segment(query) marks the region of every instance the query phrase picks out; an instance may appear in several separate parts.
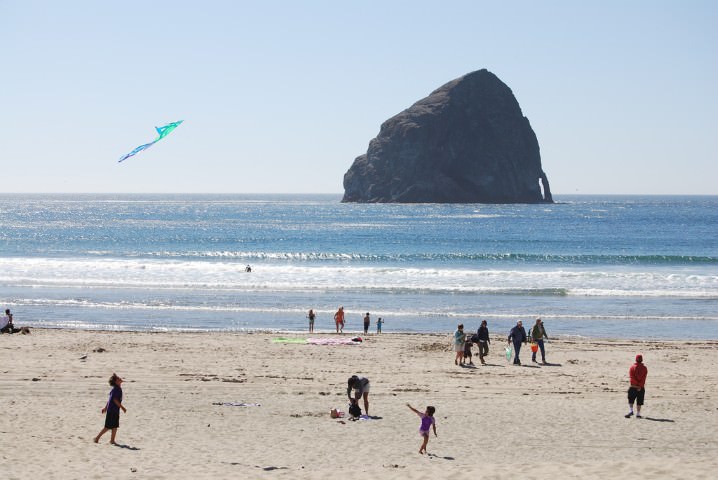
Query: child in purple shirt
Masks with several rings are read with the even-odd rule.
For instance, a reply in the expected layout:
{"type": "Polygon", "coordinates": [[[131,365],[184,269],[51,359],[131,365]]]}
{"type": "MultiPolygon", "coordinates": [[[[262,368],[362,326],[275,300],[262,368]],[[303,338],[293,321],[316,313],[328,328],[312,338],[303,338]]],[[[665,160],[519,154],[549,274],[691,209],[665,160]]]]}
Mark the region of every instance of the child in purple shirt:
{"type": "Polygon", "coordinates": [[[95,438],[93,442],[98,443],[100,438],[109,430],[111,430],[111,438],[110,443],[116,445],[115,439],[117,430],[119,426],[120,409],[126,413],[126,409],[122,404],[122,390],[121,385],[123,381],[120,377],[113,373],[109,380],[109,384],[113,387],[110,393],[108,401],[106,405],[102,410],[102,413],[106,413],[105,425],[95,438]]]}
{"type": "Polygon", "coordinates": [[[423,438],[423,442],[418,453],[422,454],[426,453],[426,449],[429,439],[430,429],[433,428],[434,435],[437,436],[435,419],[433,416],[435,412],[435,407],[431,406],[427,406],[425,413],[422,413],[414,408],[407,402],[407,407],[421,417],[421,425],[419,431],[420,434],[423,438]]]}

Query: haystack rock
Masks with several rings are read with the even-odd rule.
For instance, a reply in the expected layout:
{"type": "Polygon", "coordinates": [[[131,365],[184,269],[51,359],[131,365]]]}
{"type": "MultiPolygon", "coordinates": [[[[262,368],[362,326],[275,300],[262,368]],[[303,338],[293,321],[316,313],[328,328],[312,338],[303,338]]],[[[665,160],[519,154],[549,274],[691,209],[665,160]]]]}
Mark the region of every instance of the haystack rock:
{"type": "Polygon", "coordinates": [[[370,141],[367,153],[356,158],[344,177],[344,202],[407,203],[531,203],[552,202],[548,180],[542,169],[539,146],[536,136],[512,92],[501,80],[485,68],[449,82],[402,112],[384,122],[377,137],[370,141]]]}

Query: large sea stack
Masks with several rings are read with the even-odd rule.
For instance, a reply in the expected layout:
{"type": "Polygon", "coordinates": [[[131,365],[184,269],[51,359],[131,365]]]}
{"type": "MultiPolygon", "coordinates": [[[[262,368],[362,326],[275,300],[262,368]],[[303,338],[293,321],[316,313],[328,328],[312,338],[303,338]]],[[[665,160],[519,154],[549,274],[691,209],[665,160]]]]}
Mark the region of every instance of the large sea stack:
{"type": "Polygon", "coordinates": [[[539,146],[536,136],[512,92],[501,80],[485,68],[451,81],[397,115],[384,122],[377,137],[370,141],[367,153],[358,157],[344,177],[344,202],[407,203],[531,203],[552,202],[548,180],[542,169],[539,146]]]}

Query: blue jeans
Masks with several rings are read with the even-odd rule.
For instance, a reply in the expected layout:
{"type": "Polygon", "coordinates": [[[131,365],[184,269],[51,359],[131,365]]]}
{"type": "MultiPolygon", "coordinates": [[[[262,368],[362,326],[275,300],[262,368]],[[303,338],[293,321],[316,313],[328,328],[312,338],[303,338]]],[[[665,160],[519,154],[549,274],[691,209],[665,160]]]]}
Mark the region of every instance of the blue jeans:
{"type": "MultiPolygon", "coordinates": [[[[537,343],[539,348],[541,352],[542,360],[543,363],[546,363],[545,356],[545,350],[544,343],[543,339],[535,339],[534,341],[537,343]]],[[[536,353],[538,352],[532,352],[532,361],[536,362],[536,353]]]]}

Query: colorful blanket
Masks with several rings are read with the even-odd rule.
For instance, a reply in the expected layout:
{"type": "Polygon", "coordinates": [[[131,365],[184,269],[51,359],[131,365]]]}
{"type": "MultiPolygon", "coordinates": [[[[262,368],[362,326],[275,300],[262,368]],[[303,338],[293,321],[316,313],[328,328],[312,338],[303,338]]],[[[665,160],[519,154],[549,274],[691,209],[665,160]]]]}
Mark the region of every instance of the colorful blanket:
{"type": "Polygon", "coordinates": [[[355,341],[351,339],[347,338],[308,338],[305,342],[309,344],[320,345],[361,345],[361,341],[355,341]]]}

